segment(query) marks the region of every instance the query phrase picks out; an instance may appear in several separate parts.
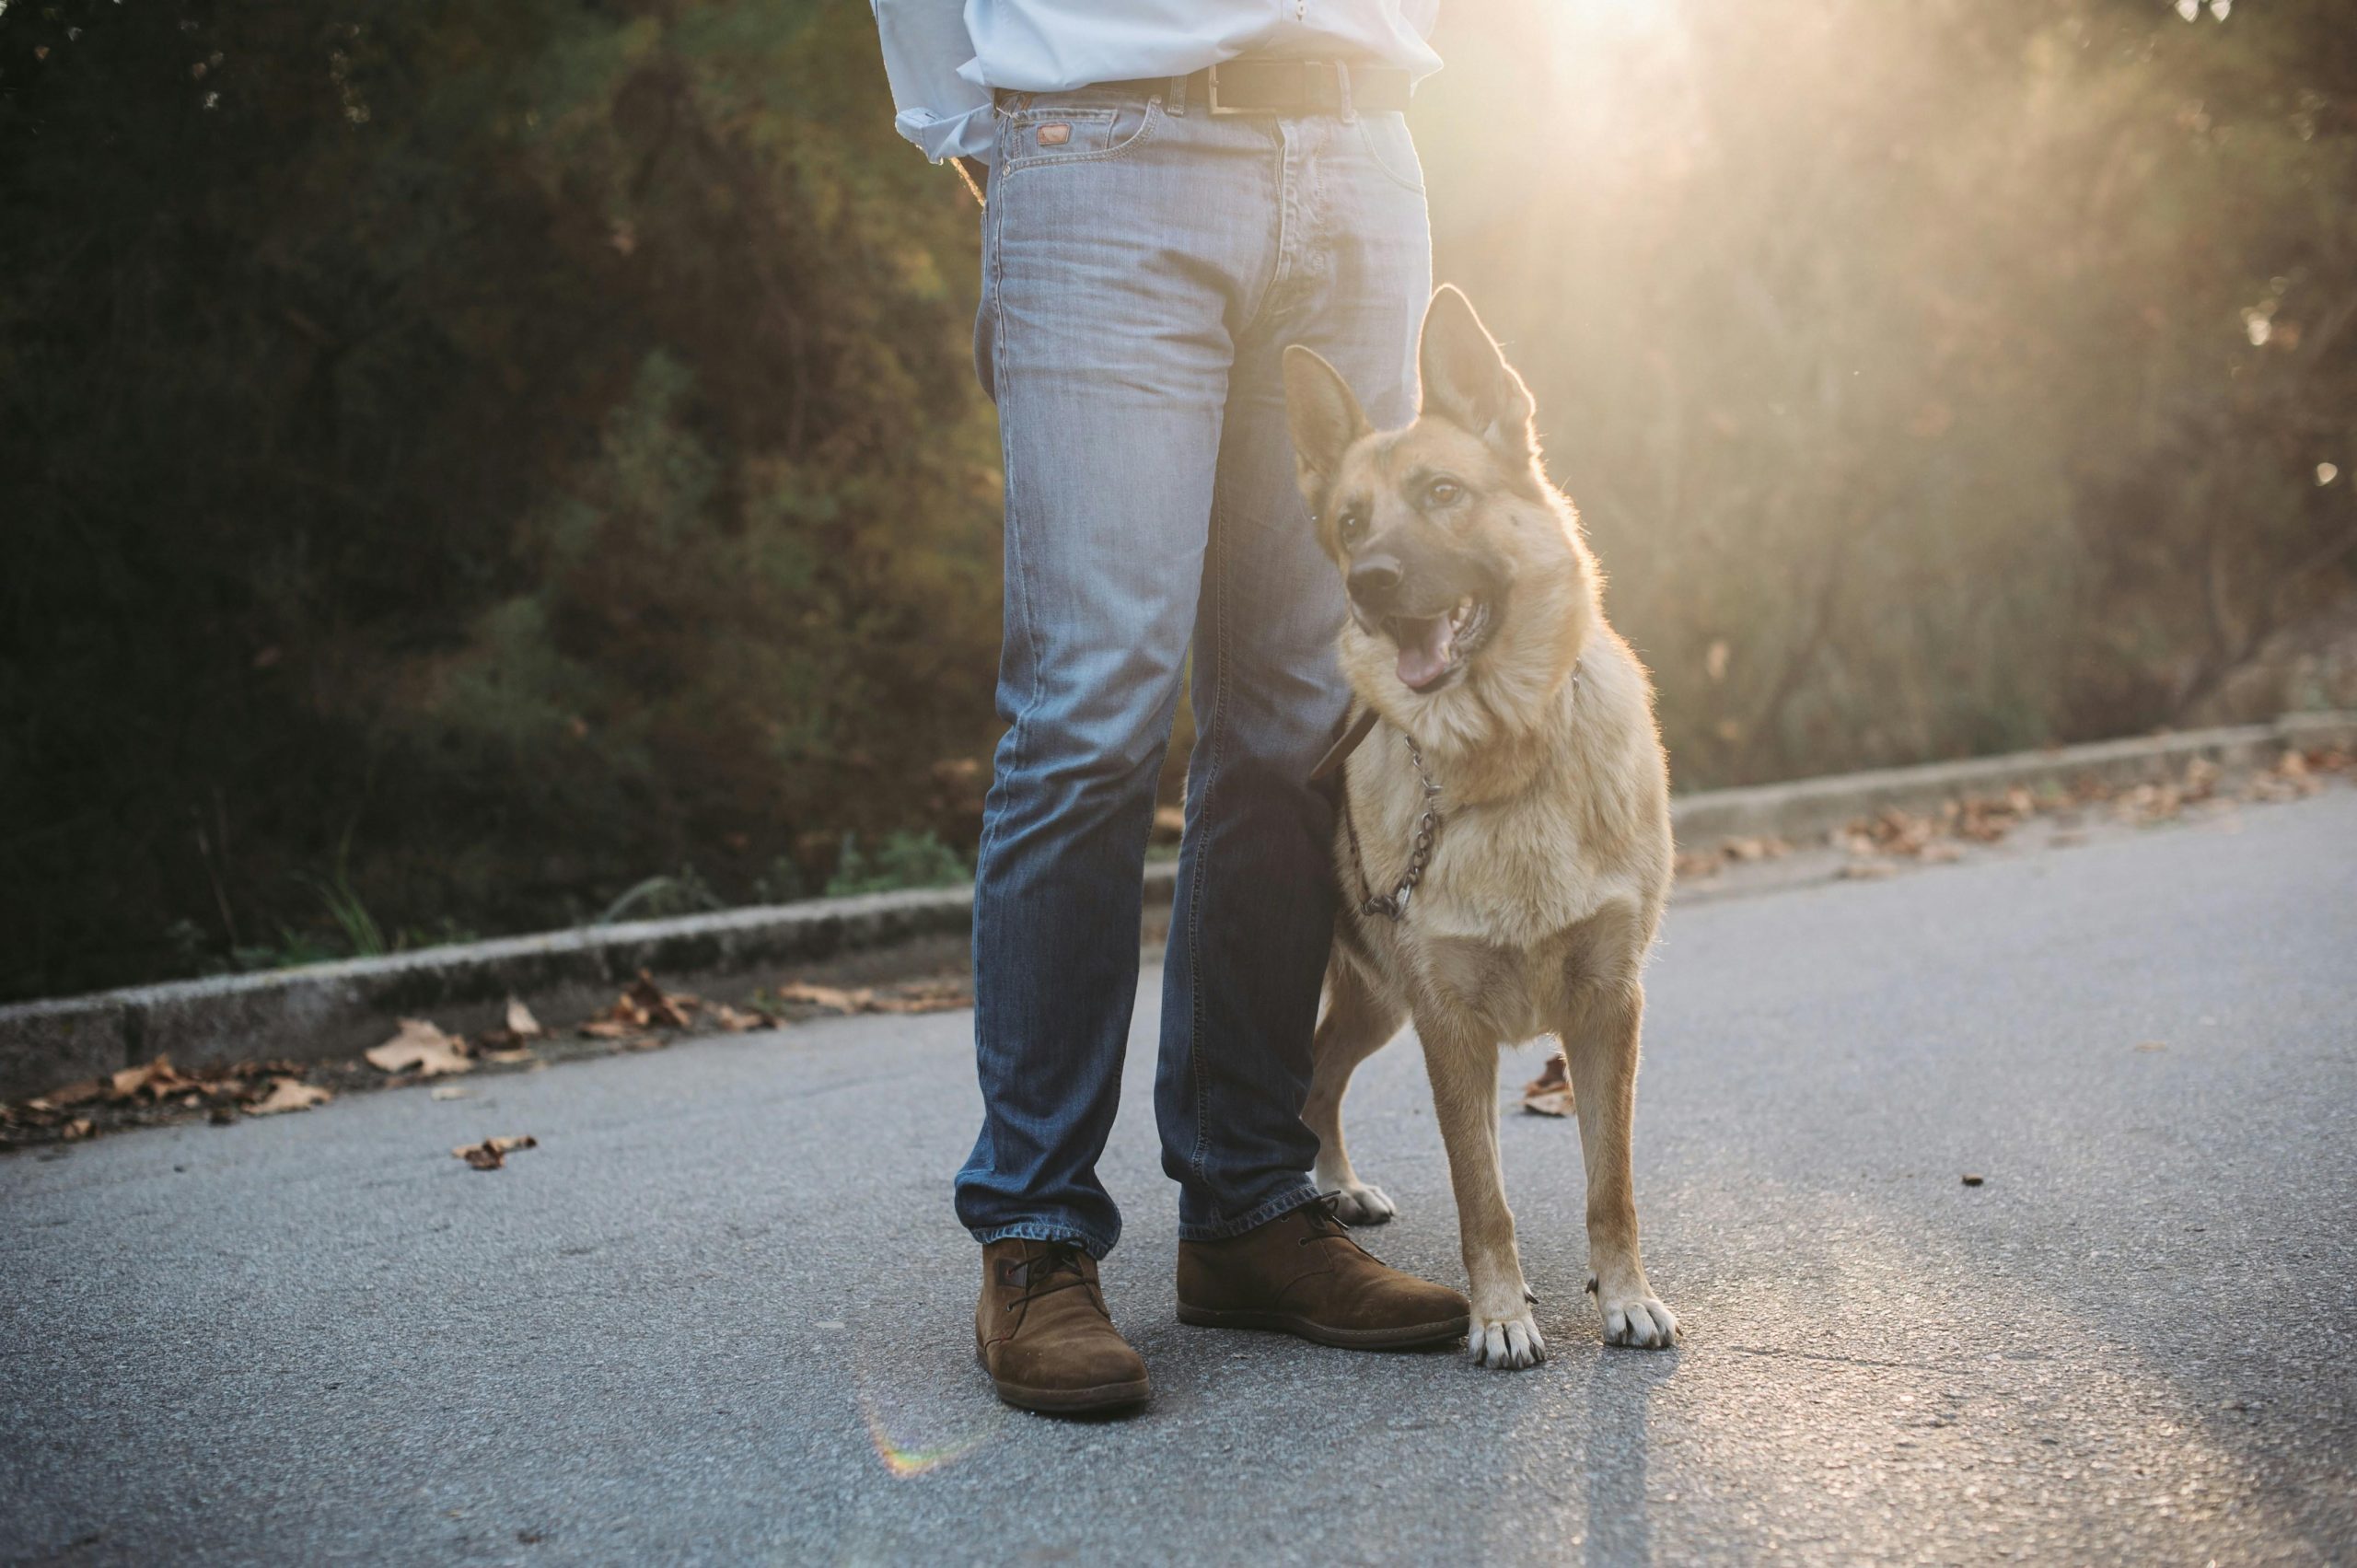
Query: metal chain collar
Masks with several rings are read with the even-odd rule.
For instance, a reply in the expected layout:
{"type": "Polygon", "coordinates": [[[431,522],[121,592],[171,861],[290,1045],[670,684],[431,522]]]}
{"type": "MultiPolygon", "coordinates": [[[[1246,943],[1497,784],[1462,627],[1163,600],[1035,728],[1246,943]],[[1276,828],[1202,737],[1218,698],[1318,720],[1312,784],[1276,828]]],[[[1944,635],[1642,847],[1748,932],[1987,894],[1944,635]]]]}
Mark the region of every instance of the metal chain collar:
{"type": "MultiPolygon", "coordinates": [[[[1427,868],[1438,831],[1445,821],[1438,804],[1442,787],[1432,776],[1416,740],[1403,729],[1399,732],[1410,755],[1423,793],[1424,807],[1417,821],[1409,863],[1399,882],[1389,894],[1375,895],[1368,882],[1359,839],[1351,809],[1347,772],[1343,776],[1341,792],[1341,808],[1353,865],[1362,897],[1359,908],[1362,914],[1404,920],[1411,899],[1427,868]]],[[[1319,767],[1338,767],[1361,737],[1353,734],[1338,745],[1338,753],[1319,767]]],[[[1573,663],[1570,677],[1571,699],[1578,701],[1584,659],[1573,663]]]]}
{"type": "Polygon", "coordinates": [[[1411,899],[1425,872],[1443,818],[1438,803],[1442,786],[1432,777],[1417,742],[1403,730],[1399,733],[1413,763],[1423,795],[1423,808],[1417,821],[1409,862],[1397,886],[1388,894],[1374,894],[1368,882],[1360,843],[1349,801],[1347,779],[1344,784],[1341,806],[1351,857],[1362,897],[1359,912],[1367,916],[1380,916],[1396,921],[1404,919],[1411,899]]]}

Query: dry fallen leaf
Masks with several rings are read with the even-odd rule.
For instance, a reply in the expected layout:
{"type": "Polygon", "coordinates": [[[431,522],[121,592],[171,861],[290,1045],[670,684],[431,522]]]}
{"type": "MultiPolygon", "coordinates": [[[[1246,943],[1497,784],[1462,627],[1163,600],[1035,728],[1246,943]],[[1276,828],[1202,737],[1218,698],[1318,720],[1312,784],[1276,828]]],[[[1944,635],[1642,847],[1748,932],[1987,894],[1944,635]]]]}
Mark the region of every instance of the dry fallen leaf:
{"type": "Polygon", "coordinates": [[[110,1079],[93,1079],[68,1085],[29,1104],[40,1109],[69,1109],[107,1096],[112,1091],[110,1079]]]}
{"type": "Polygon", "coordinates": [[[1887,862],[1872,861],[1858,861],[1844,865],[1839,873],[1842,877],[1852,879],[1874,879],[1896,875],[1897,867],[1887,862]]]}
{"type": "Polygon", "coordinates": [[[366,1059],[376,1067],[389,1073],[414,1071],[426,1077],[470,1071],[475,1063],[466,1056],[463,1042],[427,1021],[405,1018],[399,1021],[399,1032],[389,1040],[365,1052],[366,1059]]]}
{"type": "Polygon", "coordinates": [[[491,1137],[475,1145],[453,1147],[452,1154],[478,1170],[495,1170],[503,1167],[506,1155],[511,1152],[537,1147],[537,1139],[530,1135],[491,1137]]]}
{"type": "Polygon", "coordinates": [[[484,1031],[476,1040],[472,1054],[479,1061],[509,1063],[529,1059],[531,1054],[526,1041],[546,1038],[548,1031],[518,999],[511,996],[507,999],[502,1025],[484,1031]]]}
{"type": "Polygon", "coordinates": [[[868,1011],[893,1014],[919,1014],[959,1009],[972,1005],[971,993],[962,986],[909,986],[895,993],[872,997],[865,1005],[868,1011]]]}
{"type": "Polygon", "coordinates": [[[1720,851],[1705,852],[1681,852],[1676,855],[1674,866],[1675,877],[1682,880],[1704,879],[1717,876],[1723,868],[1724,861],[1720,851]]]}
{"type": "Polygon", "coordinates": [[[636,1023],[682,1029],[690,1026],[690,1015],[700,1004],[700,999],[691,994],[665,993],[647,970],[642,969],[629,991],[625,993],[622,1001],[637,1010],[636,1023]]]}
{"type": "Polygon", "coordinates": [[[917,983],[903,987],[900,993],[904,999],[922,1004],[926,1010],[959,1008],[972,1005],[974,1001],[970,981],[962,979],[917,983]]]}
{"type": "Polygon", "coordinates": [[[703,1004],[694,994],[665,993],[645,970],[640,970],[636,981],[600,1015],[580,1025],[580,1032],[588,1037],[619,1040],[635,1036],[651,1028],[683,1028],[690,1027],[691,1014],[703,1004]]]}
{"type": "Polygon", "coordinates": [[[1985,1178],[1981,1174],[1972,1173],[1964,1173],[1961,1178],[1962,1184],[1967,1187],[1976,1188],[1984,1184],[1985,1178]]]}
{"type": "MultiPolygon", "coordinates": [[[[118,1103],[127,1103],[142,1098],[159,1100],[179,1095],[197,1086],[197,1081],[180,1073],[173,1067],[168,1057],[160,1055],[146,1064],[125,1069],[112,1074],[107,1091],[108,1097],[118,1103]]],[[[233,1075],[240,1070],[233,1068],[228,1070],[233,1075]]]]}
{"type": "Polygon", "coordinates": [[[1525,1086],[1522,1092],[1524,1109],[1528,1113],[1559,1118],[1572,1116],[1575,1111],[1576,1104],[1564,1057],[1560,1051],[1550,1057],[1539,1075],[1525,1086]]]}
{"type": "Polygon", "coordinates": [[[775,1027],[776,1020],[765,1014],[742,1012],[726,1004],[709,1003],[705,1006],[706,1015],[724,1030],[734,1033],[775,1027]]]}
{"type": "Polygon", "coordinates": [[[781,1000],[811,1005],[842,1015],[870,1013],[904,1015],[958,1009],[972,1005],[971,993],[962,983],[946,981],[916,982],[882,994],[872,988],[844,989],[805,981],[793,981],[781,986],[775,993],[781,1000]]]}
{"type": "Polygon", "coordinates": [[[792,981],[779,987],[777,996],[785,1001],[805,1003],[844,1014],[856,1013],[866,1009],[875,998],[871,989],[846,990],[803,981],[792,981]]]}
{"type": "Polygon", "coordinates": [[[271,1079],[268,1094],[246,1106],[249,1114],[259,1116],[302,1110],[325,1103],[334,1097],[326,1089],[288,1076],[271,1079]]]}

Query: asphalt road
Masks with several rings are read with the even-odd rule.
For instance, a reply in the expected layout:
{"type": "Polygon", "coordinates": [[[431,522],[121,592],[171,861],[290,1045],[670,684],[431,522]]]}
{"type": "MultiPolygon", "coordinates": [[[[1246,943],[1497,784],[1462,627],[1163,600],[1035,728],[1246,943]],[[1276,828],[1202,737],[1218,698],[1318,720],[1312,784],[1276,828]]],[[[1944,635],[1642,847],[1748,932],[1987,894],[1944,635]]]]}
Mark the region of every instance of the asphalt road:
{"type": "MultiPolygon", "coordinates": [[[[2357,1560],[2357,790],[2034,854],[1675,909],[1652,980],[1637,1172],[1651,1273],[1689,1334],[1676,1352],[1603,1351],[1585,1296],[1577,1133],[1571,1124],[1511,1116],[1504,1160],[1553,1360],[1519,1375],[1474,1370],[1455,1353],[1371,1356],[1175,1323],[1171,1196],[1155,1163],[1143,1044],[1106,1172],[1131,1225],[1106,1273],[1114,1312],[1149,1360],[1158,1396],[1137,1418],[1082,1426],[1001,1409],[970,1359],[974,1252],[949,1216],[946,1187],[977,1118],[964,1015],[846,1020],[479,1082],[459,1100],[395,1091],[226,1129],[192,1124],[0,1163],[0,1559],[77,1562],[2314,1562],[2357,1560]],[[489,1175],[450,1158],[453,1144],[513,1132],[542,1142],[489,1175]]],[[[1371,1062],[1354,1099],[1353,1153],[1404,1208],[1375,1247],[1399,1265],[1459,1277],[1442,1155],[1411,1047],[1371,1062]]]]}

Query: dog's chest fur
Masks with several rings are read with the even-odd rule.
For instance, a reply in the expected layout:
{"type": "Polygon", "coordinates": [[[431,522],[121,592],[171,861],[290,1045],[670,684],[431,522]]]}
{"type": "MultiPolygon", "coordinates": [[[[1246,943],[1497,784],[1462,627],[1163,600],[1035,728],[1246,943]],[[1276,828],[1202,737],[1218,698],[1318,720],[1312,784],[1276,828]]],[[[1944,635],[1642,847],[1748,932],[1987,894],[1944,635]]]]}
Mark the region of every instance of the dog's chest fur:
{"type": "MultiPolygon", "coordinates": [[[[1658,917],[1668,854],[1668,823],[1658,807],[1662,762],[1647,714],[1633,731],[1618,710],[1626,699],[1617,669],[1606,668],[1580,698],[1568,692],[1532,785],[1501,799],[1461,803],[1451,799],[1448,767],[1434,761],[1443,820],[1431,858],[1403,920],[1365,914],[1356,909],[1364,895],[1343,849],[1345,941],[1370,960],[1365,967],[1422,1011],[1437,1005],[1504,1040],[1528,1040],[1553,1028],[1579,988],[1632,974],[1658,917]],[[1605,712],[1580,716],[1573,705],[1582,699],[1605,712]]],[[[1378,726],[1349,761],[1346,783],[1368,884],[1376,892],[1390,892],[1407,867],[1425,794],[1399,733],[1387,724],[1378,726]]]]}

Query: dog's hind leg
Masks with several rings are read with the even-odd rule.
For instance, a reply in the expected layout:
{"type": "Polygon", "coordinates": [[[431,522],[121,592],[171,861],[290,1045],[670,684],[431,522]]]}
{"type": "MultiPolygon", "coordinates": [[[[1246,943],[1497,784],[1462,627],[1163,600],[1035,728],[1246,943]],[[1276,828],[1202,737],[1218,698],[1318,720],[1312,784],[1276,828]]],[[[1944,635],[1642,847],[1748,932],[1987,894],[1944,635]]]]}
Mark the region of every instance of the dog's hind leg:
{"type": "Polygon", "coordinates": [[[1505,1202],[1499,1155],[1497,1088],[1499,1045],[1473,1031],[1450,1031],[1440,1021],[1419,1018],[1418,1028],[1434,1091],[1436,1114],[1449,1160],[1472,1311],[1469,1340],[1474,1364],[1499,1368],[1523,1368],[1546,1359],[1546,1345],[1534,1318],[1518,1256],[1513,1216],[1505,1202]]]}
{"type": "Polygon", "coordinates": [[[1328,1005],[1314,1035],[1312,1084],[1302,1116],[1320,1144],[1313,1179],[1320,1191],[1337,1194],[1337,1216],[1350,1225],[1379,1225],[1394,1217],[1397,1207],[1381,1190],[1360,1180],[1352,1167],[1343,1139],[1341,1116],[1343,1097],[1356,1066],[1397,1034],[1404,1011],[1382,1000],[1354,966],[1338,959],[1329,967],[1328,1005]]]}
{"type": "Polygon", "coordinates": [[[1591,1283],[1602,1315],[1606,1343],[1666,1349],[1677,1338],[1677,1318],[1652,1292],[1642,1263],[1631,1172],[1631,1133],[1643,999],[1642,984],[1633,980],[1585,986],[1561,1032],[1573,1086],[1586,1174],[1591,1283]]]}

